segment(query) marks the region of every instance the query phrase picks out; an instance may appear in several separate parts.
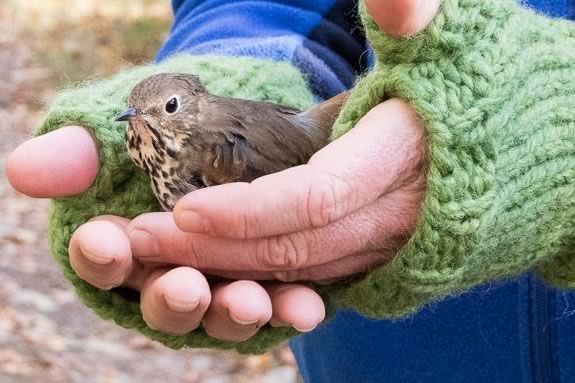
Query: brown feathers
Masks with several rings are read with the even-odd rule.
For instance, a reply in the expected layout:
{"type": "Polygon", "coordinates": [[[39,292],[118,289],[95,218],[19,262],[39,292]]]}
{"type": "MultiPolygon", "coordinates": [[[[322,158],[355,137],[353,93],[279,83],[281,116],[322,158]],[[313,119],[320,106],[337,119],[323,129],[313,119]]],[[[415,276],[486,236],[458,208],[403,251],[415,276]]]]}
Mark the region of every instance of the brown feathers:
{"type": "Polygon", "coordinates": [[[129,153],[136,164],[151,176],[153,189],[164,210],[172,210],[178,199],[187,193],[202,187],[237,181],[249,182],[261,176],[306,163],[313,154],[327,144],[333,124],[348,94],[343,93],[306,111],[300,112],[292,108],[271,103],[219,97],[208,93],[195,76],[183,74],[161,74],[147,78],[136,86],[129,97],[129,110],[122,114],[118,120],[129,120],[129,126],[126,132],[126,142],[129,153]]]}

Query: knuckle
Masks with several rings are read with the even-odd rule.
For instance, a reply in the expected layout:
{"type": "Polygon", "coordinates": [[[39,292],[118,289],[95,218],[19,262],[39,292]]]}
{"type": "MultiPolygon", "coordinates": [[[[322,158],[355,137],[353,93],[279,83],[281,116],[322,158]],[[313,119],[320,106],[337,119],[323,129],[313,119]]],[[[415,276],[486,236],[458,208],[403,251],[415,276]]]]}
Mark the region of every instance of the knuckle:
{"type": "Polygon", "coordinates": [[[324,174],[315,181],[311,183],[307,192],[305,202],[302,206],[304,210],[302,214],[312,227],[317,228],[325,226],[337,219],[345,212],[349,204],[349,199],[352,189],[348,183],[342,179],[332,175],[324,174]]]}
{"type": "Polygon", "coordinates": [[[270,237],[263,242],[264,246],[260,246],[258,258],[265,266],[273,270],[289,270],[301,268],[307,263],[309,255],[309,248],[306,239],[299,233],[293,233],[274,237],[270,237]]]}

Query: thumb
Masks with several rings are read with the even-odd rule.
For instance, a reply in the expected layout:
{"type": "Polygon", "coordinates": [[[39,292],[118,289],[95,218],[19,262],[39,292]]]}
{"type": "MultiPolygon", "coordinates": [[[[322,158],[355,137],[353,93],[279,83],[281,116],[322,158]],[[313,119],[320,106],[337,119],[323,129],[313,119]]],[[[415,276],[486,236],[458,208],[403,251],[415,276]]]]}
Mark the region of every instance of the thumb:
{"type": "Polygon", "coordinates": [[[98,149],[90,133],[84,128],[77,126],[68,126],[32,139],[22,144],[11,153],[6,164],[6,172],[8,180],[16,190],[31,197],[42,198],[52,198],[68,196],[79,194],[87,190],[97,177],[99,166],[98,149]]]}
{"type": "Polygon", "coordinates": [[[405,102],[396,99],[384,102],[368,113],[355,128],[314,155],[308,164],[259,178],[251,183],[235,183],[217,186],[192,192],[180,200],[174,210],[174,219],[180,230],[232,238],[255,238],[296,232],[324,226],[370,203],[399,185],[407,171],[419,165],[423,158],[423,133],[415,114],[405,102]]]}
{"type": "Polygon", "coordinates": [[[374,20],[385,33],[397,38],[415,35],[425,29],[437,13],[440,5],[440,0],[365,0],[366,6],[371,16],[374,20]]]}

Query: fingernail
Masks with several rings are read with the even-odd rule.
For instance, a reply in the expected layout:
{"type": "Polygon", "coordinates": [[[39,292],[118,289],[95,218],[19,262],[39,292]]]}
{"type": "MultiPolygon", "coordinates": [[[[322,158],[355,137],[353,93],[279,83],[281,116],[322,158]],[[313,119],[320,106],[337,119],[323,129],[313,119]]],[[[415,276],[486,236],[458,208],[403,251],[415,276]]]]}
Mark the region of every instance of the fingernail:
{"type": "Polygon", "coordinates": [[[107,265],[112,263],[114,259],[113,257],[105,256],[94,253],[87,251],[81,248],[79,249],[83,252],[82,253],[87,259],[93,263],[100,265],[107,265]]]}
{"type": "Polygon", "coordinates": [[[212,230],[210,222],[206,219],[200,214],[194,210],[183,210],[179,215],[179,222],[184,226],[185,230],[195,233],[210,233],[212,230]]]}
{"type": "Polygon", "coordinates": [[[246,326],[257,325],[260,320],[259,319],[253,320],[245,320],[238,318],[235,316],[230,312],[229,311],[229,315],[232,320],[233,321],[238,324],[244,326],[246,326]]]}
{"type": "Polygon", "coordinates": [[[189,313],[197,309],[200,303],[200,299],[186,301],[175,299],[165,294],[164,299],[169,309],[177,313],[189,313]]]}
{"type": "Polygon", "coordinates": [[[313,325],[312,327],[306,328],[301,328],[292,324],[292,327],[299,332],[303,333],[307,333],[312,331],[319,325],[317,324],[313,325]]]}
{"type": "Polygon", "coordinates": [[[154,257],[158,255],[158,243],[155,237],[149,233],[143,230],[137,229],[133,229],[129,234],[132,250],[135,256],[140,257],[154,257]]]}

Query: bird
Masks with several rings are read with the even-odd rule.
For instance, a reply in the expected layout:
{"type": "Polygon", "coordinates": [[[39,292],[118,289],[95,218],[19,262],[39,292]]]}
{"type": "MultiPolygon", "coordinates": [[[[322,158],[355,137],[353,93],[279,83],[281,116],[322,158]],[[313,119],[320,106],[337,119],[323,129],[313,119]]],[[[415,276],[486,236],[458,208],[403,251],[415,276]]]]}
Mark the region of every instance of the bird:
{"type": "Polygon", "coordinates": [[[233,182],[251,182],[259,177],[307,163],[312,155],[328,144],[332,127],[348,95],[347,91],[304,111],[291,107],[273,103],[218,96],[210,93],[196,75],[181,73],[159,73],[143,79],[131,91],[127,100],[128,108],[115,117],[117,122],[129,122],[125,132],[126,146],[132,161],[150,176],[152,190],[163,210],[172,211],[178,200],[185,195],[198,189],[233,182]]]}

